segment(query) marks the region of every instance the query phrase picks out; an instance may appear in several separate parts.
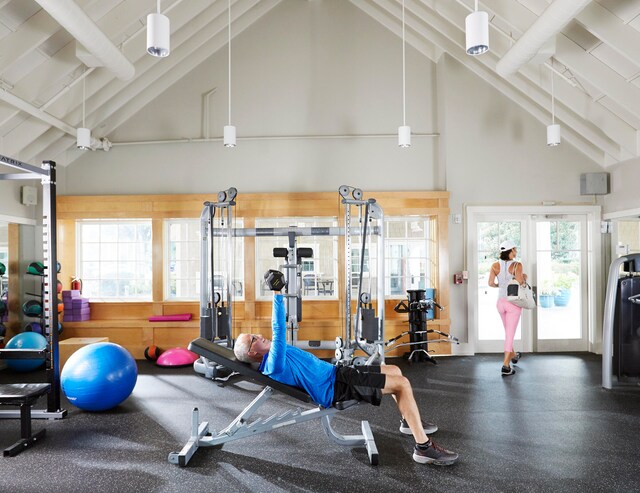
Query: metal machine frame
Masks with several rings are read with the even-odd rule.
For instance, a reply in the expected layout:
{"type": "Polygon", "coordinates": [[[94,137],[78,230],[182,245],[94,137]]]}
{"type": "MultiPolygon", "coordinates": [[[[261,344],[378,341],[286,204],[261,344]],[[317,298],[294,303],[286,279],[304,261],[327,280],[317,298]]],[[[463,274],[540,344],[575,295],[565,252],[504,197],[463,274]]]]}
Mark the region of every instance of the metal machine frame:
{"type": "MultiPolygon", "coordinates": [[[[279,236],[287,238],[285,263],[279,267],[284,271],[287,284],[285,296],[288,319],[287,326],[287,342],[303,349],[326,349],[335,350],[336,364],[379,364],[384,362],[384,302],[377,304],[378,317],[369,316],[369,337],[363,338],[362,329],[363,312],[372,315],[371,294],[363,291],[363,270],[361,265],[358,289],[358,303],[354,319],[352,321],[352,273],[351,266],[352,236],[361,237],[360,256],[362,264],[371,238],[375,236],[377,251],[377,275],[376,300],[384,300],[384,213],[374,199],[363,199],[362,190],[342,185],[339,190],[345,210],[344,227],[233,228],[237,191],[234,187],[218,192],[216,202],[205,202],[201,215],[201,262],[200,337],[231,347],[233,288],[231,290],[233,239],[239,237],[279,236]],[[296,245],[297,238],[304,236],[345,236],[345,324],[343,336],[331,341],[313,340],[299,340],[297,336],[301,317],[299,305],[302,296],[299,257],[296,245]],[[227,251],[227,269],[217,269],[215,238],[224,238],[224,247],[227,251]],[[226,293],[217,292],[213,279],[213,272],[225,271],[226,293]],[[352,207],[357,209],[359,227],[352,227],[352,207]],[[355,349],[362,349],[368,357],[354,358],[355,349]],[[220,224],[216,226],[216,217],[220,224]]],[[[195,370],[209,378],[215,378],[222,367],[201,357],[194,365],[195,370]]]]}
{"type": "MultiPolygon", "coordinates": [[[[51,387],[47,395],[47,408],[42,410],[32,410],[30,417],[44,419],[58,419],[66,417],[67,411],[61,408],[60,395],[61,389],[60,380],[58,318],[57,303],[57,247],[56,224],[56,163],[52,161],[44,161],[40,168],[5,156],[0,155],[0,163],[22,172],[10,173],[0,174],[0,180],[41,180],[43,192],[43,257],[45,270],[43,299],[44,321],[43,331],[47,342],[47,346],[44,352],[45,358],[46,380],[51,387]]],[[[28,359],[39,358],[43,356],[42,351],[22,349],[1,349],[0,358],[11,359],[28,359]]],[[[0,411],[0,418],[20,418],[20,410],[0,411]]]]}
{"type": "Polygon", "coordinates": [[[640,254],[630,254],[618,258],[612,261],[609,271],[605,299],[603,329],[602,354],[602,387],[608,389],[612,389],[613,360],[613,337],[615,309],[618,287],[618,283],[620,268],[623,263],[630,262],[640,262],[640,254]]]}

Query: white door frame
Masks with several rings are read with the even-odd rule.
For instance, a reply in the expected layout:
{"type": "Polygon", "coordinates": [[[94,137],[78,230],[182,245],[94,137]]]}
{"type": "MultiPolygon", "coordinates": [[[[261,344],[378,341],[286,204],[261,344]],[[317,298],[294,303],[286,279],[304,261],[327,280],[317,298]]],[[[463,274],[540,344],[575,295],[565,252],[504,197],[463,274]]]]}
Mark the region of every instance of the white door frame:
{"type": "MultiPolygon", "coordinates": [[[[552,215],[561,214],[586,216],[587,228],[587,271],[586,275],[587,287],[586,311],[587,315],[588,339],[588,351],[601,353],[602,333],[603,301],[604,294],[603,287],[602,246],[601,231],[601,206],[561,206],[532,206],[466,206],[465,211],[466,220],[465,239],[466,258],[465,262],[469,271],[469,279],[478,279],[477,265],[474,261],[474,257],[477,250],[477,217],[481,215],[503,215],[506,221],[511,217],[515,218],[524,215],[552,215]]],[[[476,282],[467,284],[469,341],[472,345],[472,352],[476,351],[478,333],[478,312],[475,303],[478,295],[476,282]]]]}

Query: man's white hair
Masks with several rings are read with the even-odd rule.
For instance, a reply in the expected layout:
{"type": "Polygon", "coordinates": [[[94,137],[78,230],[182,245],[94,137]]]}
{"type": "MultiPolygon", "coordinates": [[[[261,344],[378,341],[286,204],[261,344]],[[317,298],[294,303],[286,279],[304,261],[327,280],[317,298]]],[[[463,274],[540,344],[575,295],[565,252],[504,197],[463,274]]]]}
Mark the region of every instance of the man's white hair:
{"type": "MultiPolygon", "coordinates": [[[[251,337],[244,337],[240,340],[240,335],[236,340],[233,350],[237,360],[247,363],[252,363],[255,361],[249,357],[248,352],[250,348],[251,342],[251,337]]],[[[239,334],[242,335],[249,335],[247,334],[239,334]]]]}

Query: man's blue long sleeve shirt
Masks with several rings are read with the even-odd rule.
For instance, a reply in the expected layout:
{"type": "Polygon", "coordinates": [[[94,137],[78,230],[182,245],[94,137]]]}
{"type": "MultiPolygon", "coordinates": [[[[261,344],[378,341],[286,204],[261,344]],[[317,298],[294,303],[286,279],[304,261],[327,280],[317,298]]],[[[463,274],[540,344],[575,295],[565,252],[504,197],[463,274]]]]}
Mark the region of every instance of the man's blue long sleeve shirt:
{"type": "Polygon", "coordinates": [[[335,366],[316,357],[315,355],[286,343],[286,316],[283,295],[275,295],[273,300],[272,317],[272,342],[270,350],[264,357],[259,369],[260,372],[279,382],[304,389],[311,397],[314,402],[326,408],[331,407],[333,399],[336,370],[335,366]]]}

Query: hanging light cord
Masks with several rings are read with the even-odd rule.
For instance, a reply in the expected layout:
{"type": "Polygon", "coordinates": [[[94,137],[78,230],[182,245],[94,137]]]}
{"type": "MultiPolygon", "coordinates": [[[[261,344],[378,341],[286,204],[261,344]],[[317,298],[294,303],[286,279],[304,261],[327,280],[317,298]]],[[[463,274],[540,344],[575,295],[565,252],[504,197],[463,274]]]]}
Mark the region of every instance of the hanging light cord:
{"type": "Polygon", "coordinates": [[[85,81],[86,83],[86,77],[83,77],[83,91],[82,110],[82,127],[86,129],[85,122],[85,107],[86,93],[86,89],[85,91],[86,86],[85,81]]]}
{"type": "Polygon", "coordinates": [[[230,11],[231,7],[231,0],[228,0],[228,113],[229,125],[231,125],[231,15],[230,11]]]}
{"type": "Polygon", "coordinates": [[[477,13],[478,9],[478,0],[475,0],[475,10],[477,13]]]}
{"type": "Polygon", "coordinates": [[[157,13],[160,14],[161,12],[161,0],[157,0],[157,13]]]}
{"type": "Polygon", "coordinates": [[[404,0],[402,0],[402,54],[403,88],[403,126],[406,126],[406,93],[405,60],[405,4],[404,0]]]}
{"type": "Polygon", "coordinates": [[[551,108],[552,120],[552,124],[555,124],[555,112],[554,91],[554,73],[552,70],[551,75],[551,108]]]}

